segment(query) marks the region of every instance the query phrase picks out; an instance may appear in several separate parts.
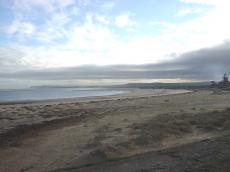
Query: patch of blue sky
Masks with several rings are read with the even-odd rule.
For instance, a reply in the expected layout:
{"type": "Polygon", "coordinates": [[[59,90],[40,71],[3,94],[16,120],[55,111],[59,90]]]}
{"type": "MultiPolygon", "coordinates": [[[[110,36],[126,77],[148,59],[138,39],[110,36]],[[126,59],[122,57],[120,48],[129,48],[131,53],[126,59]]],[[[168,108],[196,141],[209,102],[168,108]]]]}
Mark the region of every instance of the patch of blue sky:
{"type": "Polygon", "coordinates": [[[3,25],[4,27],[4,24],[9,24],[14,18],[14,13],[8,9],[1,6],[0,7],[0,25],[2,26],[3,25]]]}

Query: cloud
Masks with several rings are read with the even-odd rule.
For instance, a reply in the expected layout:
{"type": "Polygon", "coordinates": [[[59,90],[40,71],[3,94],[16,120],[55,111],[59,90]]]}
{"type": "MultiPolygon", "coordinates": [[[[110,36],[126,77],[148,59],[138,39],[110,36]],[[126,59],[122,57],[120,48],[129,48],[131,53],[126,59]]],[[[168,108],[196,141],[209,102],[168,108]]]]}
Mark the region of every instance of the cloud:
{"type": "Polygon", "coordinates": [[[221,7],[224,3],[225,5],[227,1],[225,0],[180,0],[181,2],[188,3],[204,4],[209,5],[215,5],[216,6],[221,5],[221,7]]]}
{"type": "MultiPolygon", "coordinates": [[[[26,38],[26,35],[32,34],[29,38],[42,44],[36,47],[26,45],[18,46],[25,55],[27,64],[31,67],[43,66],[44,68],[51,67],[67,67],[78,66],[88,64],[102,65],[121,64],[138,64],[155,63],[172,58],[168,54],[175,53],[177,54],[195,50],[204,47],[210,47],[222,42],[224,40],[230,38],[230,25],[224,20],[229,12],[229,10],[224,10],[219,7],[208,12],[203,16],[195,18],[179,23],[172,23],[165,21],[161,21],[155,22],[153,26],[145,26],[152,30],[157,29],[157,27],[161,27],[161,33],[157,35],[122,34],[115,31],[112,27],[112,17],[90,12],[87,13],[85,18],[82,22],[74,21],[79,16],[72,16],[72,10],[62,11],[56,12],[49,16],[44,24],[33,29],[29,29],[29,22],[23,20],[25,25],[28,24],[27,29],[20,29],[20,32],[14,29],[10,32],[26,38]]],[[[130,14],[124,14],[115,17],[114,21],[121,30],[129,31],[137,25],[132,19],[130,14]]],[[[76,15],[82,12],[80,10],[76,15]]],[[[21,26],[17,28],[25,28],[21,26]]],[[[7,29],[9,31],[12,29],[7,29]]]]}
{"type": "Polygon", "coordinates": [[[202,11],[202,9],[198,8],[186,8],[179,10],[175,15],[176,17],[180,17],[187,16],[187,15],[201,13],[202,11]]]}
{"type": "MultiPolygon", "coordinates": [[[[216,5],[215,8],[211,8],[201,16],[194,18],[178,23],[169,22],[165,21],[155,21],[153,26],[161,28],[162,33],[160,37],[168,42],[173,39],[171,46],[175,46],[175,51],[173,52],[180,53],[184,53],[184,52],[196,50],[201,48],[210,47],[220,44],[221,42],[230,38],[230,34],[229,29],[230,29],[230,25],[227,21],[227,16],[230,16],[230,11],[227,9],[228,3],[226,0],[225,3],[219,3],[222,5],[216,5]]],[[[185,1],[187,2],[193,2],[192,1],[185,1]]]]}
{"type": "Polygon", "coordinates": [[[98,15],[95,16],[95,20],[100,23],[106,25],[110,24],[110,21],[104,16],[96,14],[98,15]]]}
{"type": "Polygon", "coordinates": [[[58,0],[58,4],[59,3],[61,7],[67,7],[76,3],[75,2],[74,0],[58,0]]]}
{"type": "MultiPolygon", "coordinates": [[[[133,19],[133,15],[129,13],[124,14],[119,12],[120,16],[112,15],[106,15],[102,12],[95,12],[88,10],[83,10],[93,2],[88,0],[75,1],[69,0],[52,0],[48,1],[42,0],[36,0],[32,1],[26,0],[21,1],[17,0],[13,0],[15,8],[23,8],[24,10],[19,17],[16,14],[15,19],[9,26],[6,26],[6,30],[13,44],[14,49],[23,53],[23,57],[24,65],[30,68],[54,68],[80,66],[88,64],[101,65],[130,64],[130,65],[137,64],[160,63],[166,60],[176,58],[169,55],[173,53],[178,54],[182,54],[202,48],[215,46],[224,40],[230,38],[230,25],[228,21],[229,11],[227,1],[209,1],[213,4],[220,4],[225,2],[225,5],[219,5],[209,11],[201,16],[177,23],[165,21],[153,21],[154,25],[149,25],[145,23],[140,23],[146,28],[142,31],[138,21],[133,19]],[[40,14],[43,15],[44,9],[48,14],[44,13],[44,19],[40,24],[36,23],[40,14]],[[134,31],[130,32],[134,27],[139,28],[134,31]],[[154,32],[160,28],[160,34],[154,32]],[[24,40],[26,44],[22,44],[20,40],[24,40]],[[38,8],[40,13],[36,15],[38,8]],[[36,17],[36,21],[32,20],[36,17]]],[[[199,3],[195,0],[182,0],[186,3],[199,3]]],[[[107,5],[112,8],[114,1],[109,1],[107,5]]],[[[102,4],[98,4],[99,8],[102,4]]],[[[202,1],[207,3],[208,1],[202,1]]],[[[13,55],[9,53],[9,56],[13,55]]]]}
{"type": "Polygon", "coordinates": [[[57,9],[63,8],[67,7],[71,5],[74,5],[75,1],[73,0],[31,0],[12,0],[13,6],[12,4],[12,8],[15,10],[26,11],[31,11],[35,9],[33,8],[40,8],[47,12],[53,12],[57,9]]]}
{"type": "Polygon", "coordinates": [[[21,37],[25,36],[29,36],[33,35],[36,31],[36,28],[32,23],[24,21],[16,20],[7,28],[6,29],[6,33],[10,36],[16,35],[21,37]]]}
{"type": "Polygon", "coordinates": [[[230,53],[230,42],[227,41],[217,46],[202,49],[185,53],[179,55],[171,61],[170,61],[156,65],[156,68],[164,68],[168,70],[171,70],[180,71],[180,75],[177,75],[178,77],[190,79],[188,78],[194,78],[204,80],[215,79],[219,80],[223,73],[230,73],[230,57],[229,59],[230,53]]]}
{"type": "Polygon", "coordinates": [[[53,43],[57,41],[57,40],[64,39],[67,33],[68,33],[68,29],[65,28],[65,26],[69,24],[71,20],[72,11],[68,12],[70,13],[59,12],[55,13],[48,19],[46,21],[43,25],[41,25],[35,34],[33,39],[41,42],[42,43],[53,43]]]}
{"type": "Polygon", "coordinates": [[[30,0],[13,0],[7,3],[4,3],[6,9],[10,11],[14,18],[7,20],[7,23],[2,23],[1,29],[6,34],[17,43],[18,39],[21,45],[22,40],[27,44],[31,44],[35,43],[42,44],[57,42],[58,40],[62,40],[65,38],[66,34],[69,30],[67,26],[72,23],[74,18],[79,14],[79,9],[76,4],[75,0],[37,0],[30,1],[30,0]]]}
{"type": "Polygon", "coordinates": [[[77,67],[67,68],[63,68],[36,70],[30,70],[18,72],[11,73],[7,73],[1,72],[0,77],[3,78],[35,80],[91,80],[110,79],[114,80],[119,79],[127,80],[132,79],[140,80],[147,79],[159,79],[202,80],[219,80],[223,73],[227,72],[228,74],[230,71],[230,57],[230,42],[226,42],[222,44],[214,47],[189,52],[179,55],[174,55],[174,59],[159,63],[155,64],[139,65],[114,65],[104,66],[86,65],[77,67]]]}
{"type": "Polygon", "coordinates": [[[0,68],[2,73],[12,72],[16,72],[21,70],[25,70],[26,68],[25,64],[24,66],[23,57],[24,56],[23,52],[22,52],[18,50],[13,48],[5,47],[1,46],[3,47],[0,47],[0,68]]]}
{"type": "Polygon", "coordinates": [[[122,28],[129,27],[133,27],[135,24],[135,22],[130,19],[130,15],[128,14],[122,14],[124,15],[120,15],[115,18],[115,25],[118,27],[122,28]]]}

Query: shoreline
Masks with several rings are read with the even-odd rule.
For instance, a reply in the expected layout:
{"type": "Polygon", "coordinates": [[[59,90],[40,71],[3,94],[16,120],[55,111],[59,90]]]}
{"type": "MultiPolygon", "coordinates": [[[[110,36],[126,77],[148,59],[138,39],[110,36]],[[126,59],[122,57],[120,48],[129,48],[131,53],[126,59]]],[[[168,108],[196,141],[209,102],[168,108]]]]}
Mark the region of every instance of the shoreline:
{"type": "Polygon", "coordinates": [[[22,100],[2,101],[0,101],[0,106],[3,105],[8,105],[27,104],[36,104],[57,103],[63,103],[80,102],[97,101],[110,99],[123,98],[136,98],[145,96],[149,94],[156,94],[156,93],[152,91],[159,91],[163,90],[168,91],[173,91],[168,93],[167,92],[162,94],[161,93],[157,95],[151,95],[154,96],[164,96],[178,94],[184,94],[193,92],[192,90],[180,89],[124,89],[126,90],[121,93],[113,94],[109,95],[95,96],[75,97],[69,98],[63,98],[43,99],[38,99],[22,100]],[[145,92],[144,94],[142,93],[145,92]]]}
{"type": "MultiPolygon", "coordinates": [[[[75,100],[87,98],[92,98],[112,96],[123,94],[129,91],[122,89],[124,90],[116,90],[118,92],[116,93],[107,94],[103,95],[104,94],[100,95],[94,95],[84,96],[68,97],[52,98],[37,98],[36,100],[36,98],[16,100],[0,100],[0,105],[3,104],[26,104],[40,102],[53,102],[58,101],[75,100]]],[[[111,90],[114,91],[115,91],[115,90],[111,90]]]]}

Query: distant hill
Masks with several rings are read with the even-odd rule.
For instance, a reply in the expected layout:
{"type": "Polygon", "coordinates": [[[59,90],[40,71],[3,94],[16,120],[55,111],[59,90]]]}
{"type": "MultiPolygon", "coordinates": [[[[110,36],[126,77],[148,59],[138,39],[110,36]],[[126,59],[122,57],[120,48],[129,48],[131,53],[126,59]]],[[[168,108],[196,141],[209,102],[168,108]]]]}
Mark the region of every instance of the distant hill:
{"type": "Polygon", "coordinates": [[[38,89],[55,88],[131,88],[148,89],[192,89],[209,88],[210,86],[210,82],[192,82],[190,83],[131,83],[120,85],[102,86],[99,85],[95,86],[76,86],[78,85],[72,86],[59,86],[51,85],[35,86],[30,87],[33,89],[38,89]]]}
{"type": "Polygon", "coordinates": [[[189,83],[131,83],[117,86],[113,86],[113,87],[120,88],[135,88],[148,89],[152,88],[153,89],[193,89],[206,88],[210,87],[210,82],[193,82],[189,83]]]}

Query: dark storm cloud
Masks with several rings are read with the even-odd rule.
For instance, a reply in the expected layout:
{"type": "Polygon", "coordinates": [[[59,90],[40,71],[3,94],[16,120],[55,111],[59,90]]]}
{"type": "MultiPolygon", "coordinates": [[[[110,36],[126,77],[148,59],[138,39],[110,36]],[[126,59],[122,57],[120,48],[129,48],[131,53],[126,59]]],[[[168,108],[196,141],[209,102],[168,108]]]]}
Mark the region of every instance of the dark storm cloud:
{"type": "Polygon", "coordinates": [[[215,47],[203,49],[196,51],[190,52],[183,54],[178,58],[168,64],[168,66],[182,68],[180,69],[184,69],[184,74],[190,74],[190,76],[189,77],[201,79],[215,79],[224,73],[229,73],[230,71],[230,42],[225,42],[225,43],[215,47]]]}
{"type": "Polygon", "coordinates": [[[47,80],[88,79],[151,79],[174,79],[178,78],[185,79],[196,79],[207,80],[218,79],[225,72],[230,73],[230,42],[225,42],[225,43],[215,47],[194,51],[182,54],[169,61],[157,64],[139,65],[124,65],[102,66],[84,66],[72,68],[53,69],[47,70],[37,71],[33,70],[20,72],[10,73],[4,73],[4,71],[1,71],[0,76],[2,78],[9,78],[41,80],[47,80]]]}

